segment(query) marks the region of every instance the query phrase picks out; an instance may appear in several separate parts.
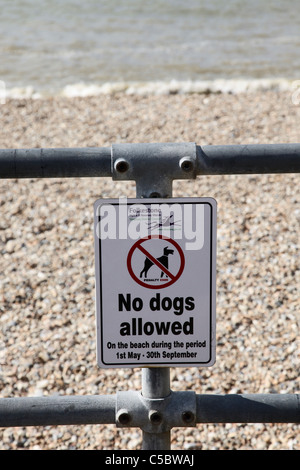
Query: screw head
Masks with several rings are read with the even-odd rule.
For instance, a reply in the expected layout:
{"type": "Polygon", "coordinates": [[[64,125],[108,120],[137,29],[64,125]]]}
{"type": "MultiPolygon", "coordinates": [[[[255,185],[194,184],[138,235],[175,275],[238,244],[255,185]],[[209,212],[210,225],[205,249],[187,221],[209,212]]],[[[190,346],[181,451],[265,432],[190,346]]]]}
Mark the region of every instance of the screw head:
{"type": "Polygon", "coordinates": [[[125,159],[121,158],[119,159],[117,159],[114,165],[116,171],[120,173],[125,173],[129,168],[129,164],[125,159]]]}
{"type": "Polygon", "coordinates": [[[191,411],[187,410],[182,413],[182,417],[183,421],[187,424],[189,424],[193,422],[195,417],[194,418],[194,413],[191,411]]]}
{"type": "Polygon", "coordinates": [[[119,410],[116,417],[119,424],[123,425],[127,425],[129,424],[131,420],[131,416],[127,410],[126,409],[122,409],[120,410],[119,410]]]}
{"type": "Polygon", "coordinates": [[[162,416],[160,412],[156,410],[150,410],[148,415],[150,420],[152,424],[160,424],[162,420],[162,416]]]}
{"type": "Polygon", "coordinates": [[[184,157],[180,159],[179,164],[180,168],[184,171],[186,172],[190,172],[192,171],[194,167],[194,163],[192,159],[189,157],[184,157]]]}

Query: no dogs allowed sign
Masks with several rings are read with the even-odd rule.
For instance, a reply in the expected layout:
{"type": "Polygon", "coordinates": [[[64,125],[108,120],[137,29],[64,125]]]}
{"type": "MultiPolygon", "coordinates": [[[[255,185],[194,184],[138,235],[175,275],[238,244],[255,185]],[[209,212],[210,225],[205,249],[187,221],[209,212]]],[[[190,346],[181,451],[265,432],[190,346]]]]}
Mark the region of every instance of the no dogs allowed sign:
{"type": "Polygon", "coordinates": [[[108,368],[123,367],[174,366],[212,366],[215,360],[215,340],[216,228],[216,201],[212,198],[138,199],[121,198],[110,200],[97,200],[94,206],[95,218],[96,313],[97,333],[97,360],[100,367],[108,368]]]}

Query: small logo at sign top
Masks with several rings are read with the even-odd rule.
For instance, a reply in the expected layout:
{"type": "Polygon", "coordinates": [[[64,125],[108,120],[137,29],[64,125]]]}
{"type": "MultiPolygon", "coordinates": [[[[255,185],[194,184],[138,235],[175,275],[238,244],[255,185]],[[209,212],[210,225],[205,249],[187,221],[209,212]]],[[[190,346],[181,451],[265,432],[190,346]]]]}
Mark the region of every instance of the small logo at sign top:
{"type": "Polygon", "coordinates": [[[167,287],[171,285],[177,281],[183,273],[185,262],[184,254],[179,244],[172,239],[159,235],[152,235],[139,240],[132,246],[128,254],[127,261],[127,265],[128,271],[132,278],[141,286],[151,289],[159,289],[167,287]]]}

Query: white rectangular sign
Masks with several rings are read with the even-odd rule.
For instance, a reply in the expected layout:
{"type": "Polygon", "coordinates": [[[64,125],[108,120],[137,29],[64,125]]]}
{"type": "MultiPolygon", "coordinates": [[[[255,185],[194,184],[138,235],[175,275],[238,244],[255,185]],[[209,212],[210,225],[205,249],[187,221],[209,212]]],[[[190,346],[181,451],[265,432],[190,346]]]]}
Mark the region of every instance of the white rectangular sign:
{"type": "Polygon", "coordinates": [[[215,360],[216,242],[216,201],[211,198],[135,199],[122,198],[118,199],[97,200],[94,206],[95,216],[96,315],[97,331],[97,361],[99,366],[105,368],[158,366],[212,366],[215,360]]]}

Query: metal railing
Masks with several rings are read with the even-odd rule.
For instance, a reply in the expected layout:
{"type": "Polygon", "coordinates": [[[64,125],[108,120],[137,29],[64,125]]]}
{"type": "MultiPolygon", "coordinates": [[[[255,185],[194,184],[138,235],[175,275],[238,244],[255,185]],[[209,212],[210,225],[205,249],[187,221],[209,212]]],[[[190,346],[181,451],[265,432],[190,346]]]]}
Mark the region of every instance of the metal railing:
{"type": "MultiPolygon", "coordinates": [[[[199,423],[300,423],[300,394],[282,394],[204,395],[189,391],[172,392],[170,382],[170,368],[151,367],[142,369],[142,391],[119,392],[114,396],[97,396],[22,398],[0,398],[0,427],[81,424],[115,424],[119,427],[139,427],[143,432],[143,449],[166,450],[170,449],[170,432],[172,428],[194,426],[199,423]]],[[[174,179],[194,179],[199,175],[290,173],[300,173],[300,144],[199,146],[194,143],[121,144],[103,148],[65,149],[0,149],[0,179],[40,178],[105,177],[111,177],[115,180],[135,180],[138,198],[172,197],[172,183],[174,179]]]]}
{"type": "MultiPolygon", "coordinates": [[[[195,144],[184,144],[168,143],[166,144],[121,144],[110,147],[96,148],[70,148],[4,149],[0,149],[0,178],[56,178],[79,177],[111,177],[113,173],[111,162],[113,154],[119,153],[130,158],[133,154],[139,157],[147,165],[153,164],[156,158],[166,156],[171,159],[179,155],[187,156],[191,151],[196,164],[195,170],[197,175],[246,174],[281,173],[300,173],[300,144],[275,144],[241,145],[211,145],[199,146],[195,144]]],[[[172,177],[172,170],[167,168],[167,177],[172,177]]],[[[183,170],[189,172],[188,164],[183,170]]]]}

